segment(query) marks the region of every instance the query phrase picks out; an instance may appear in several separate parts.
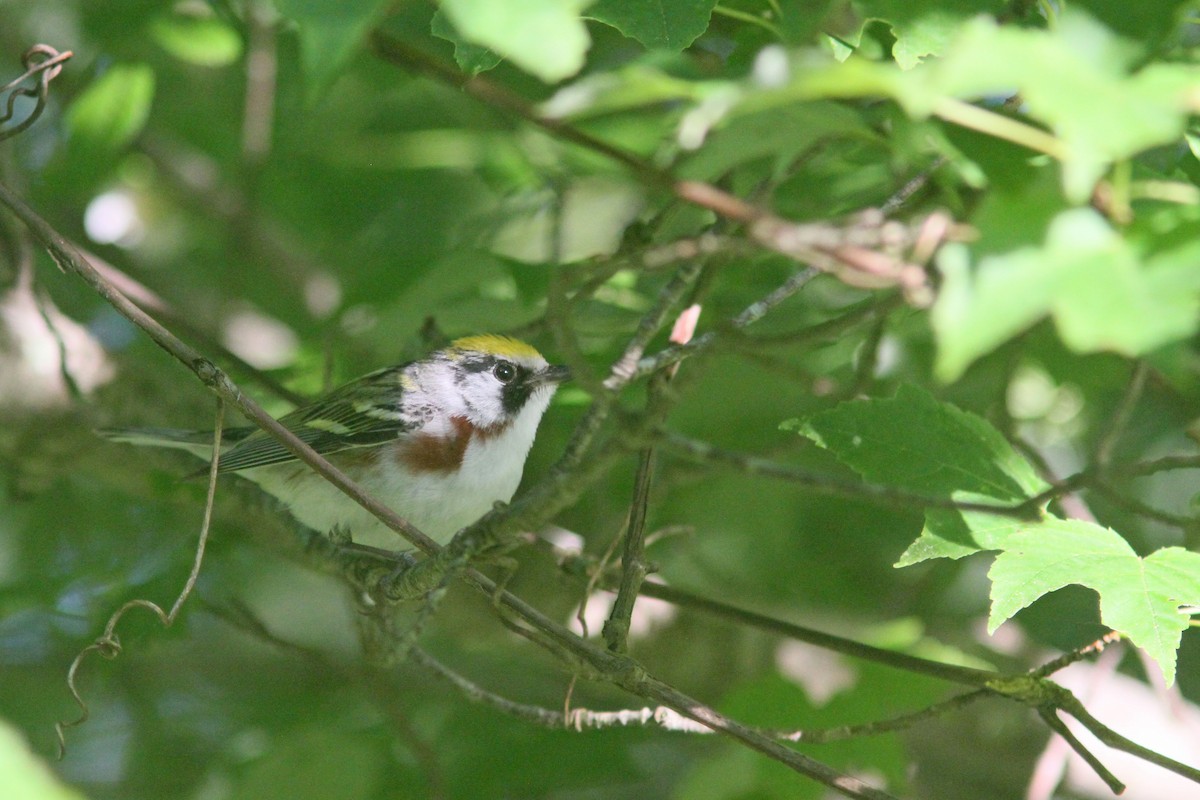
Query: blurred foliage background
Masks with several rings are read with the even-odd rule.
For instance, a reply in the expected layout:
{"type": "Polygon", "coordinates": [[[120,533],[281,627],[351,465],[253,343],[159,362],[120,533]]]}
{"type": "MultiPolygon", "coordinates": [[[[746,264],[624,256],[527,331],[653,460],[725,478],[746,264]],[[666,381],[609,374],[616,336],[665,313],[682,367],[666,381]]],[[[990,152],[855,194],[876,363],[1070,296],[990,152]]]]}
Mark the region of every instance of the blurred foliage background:
{"type": "MultiPolygon", "coordinates": [[[[879,205],[903,221],[940,209],[971,229],[935,260],[933,309],[825,275],[693,366],[668,429],[847,481],[854,472],[781,424],[912,383],[1021,439],[1060,478],[1107,458],[1121,463],[1195,451],[1200,172],[1194,135],[1199,33],[1193,3],[807,0],[584,2],[229,0],[0,0],[0,82],[21,74],[20,55],[35,42],[73,51],[36,126],[0,146],[0,179],[145,298],[168,327],[207,354],[277,414],[291,407],[262,377],[307,396],[379,366],[419,356],[445,335],[512,332],[559,360],[566,341],[601,375],[617,357],[679,260],[654,258],[705,233],[716,236],[697,289],[701,332],[717,330],[800,268],[791,258],[755,245],[739,223],[683,201],[652,180],[378,52],[380,37],[526,97],[539,111],[684,178],[711,183],[795,222],[828,222],[879,205]],[[548,295],[570,295],[564,319],[547,318],[548,295]]],[[[189,570],[204,497],[184,457],[112,446],[91,433],[104,425],[210,426],[213,401],[201,385],[78,281],[56,270],[9,216],[0,221],[0,772],[22,798],[713,798],[823,797],[826,790],[723,738],[630,728],[579,733],[540,729],[476,704],[411,664],[383,674],[363,666],[355,601],[339,578],[320,572],[281,518],[233,482],[219,495],[214,535],[195,596],[170,630],[137,611],[122,621],[120,659],[86,661],[79,678],[92,718],[69,732],[66,760],[55,763],[54,722],[77,715],[65,686],[67,667],[122,602],[138,596],[169,604],[189,570]]],[[[922,528],[922,508],[817,493],[790,483],[683,459],[663,451],[649,506],[650,555],[665,582],[786,620],[952,663],[1020,670],[1103,635],[1095,592],[1076,585],[1048,595],[988,636],[990,555],[893,567],[922,528]]],[[[657,676],[747,723],[784,729],[856,724],[919,709],[955,691],[943,682],[845,658],[700,612],[641,599],[631,651],[657,676]]],[[[993,699],[892,734],[804,748],[805,753],[909,797],[1022,797],[1050,737],[1027,708],[993,699]]],[[[505,697],[546,707],[639,708],[637,699],[585,680],[499,624],[487,601],[456,587],[421,642],[451,668],[505,697]]],[[[1091,512],[1144,556],[1169,545],[1196,548],[1195,470],[1171,470],[1084,495],[1091,512]]],[[[1199,725],[1200,645],[1185,633],[1172,692],[1134,647],[1107,658],[1110,724],[1136,739],[1171,730],[1152,710],[1173,701],[1184,727],[1199,725]]],[[[632,453],[545,532],[560,547],[601,555],[625,523],[636,461],[632,453]]],[[[545,547],[528,547],[510,588],[565,624],[585,593],[545,547]]],[[[525,470],[527,483],[547,473],[590,398],[576,385],[557,394],[525,470]]],[[[1196,786],[1144,765],[1113,761],[1133,797],[1198,797],[1196,786]]],[[[1059,797],[1109,796],[1072,762],[1059,797]]],[[[1197,764],[1195,727],[1165,736],[1178,759],[1197,764]]],[[[590,634],[597,635],[607,594],[589,599],[590,634]]],[[[641,406],[641,384],[621,397],[626,410],[641,406]]]]}

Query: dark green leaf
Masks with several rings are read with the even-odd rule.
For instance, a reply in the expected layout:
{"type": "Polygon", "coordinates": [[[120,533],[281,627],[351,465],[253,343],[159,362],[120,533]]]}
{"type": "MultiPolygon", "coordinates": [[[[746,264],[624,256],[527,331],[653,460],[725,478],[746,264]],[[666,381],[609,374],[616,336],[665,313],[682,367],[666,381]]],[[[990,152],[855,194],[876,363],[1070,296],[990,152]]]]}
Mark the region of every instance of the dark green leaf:
{"type": "Polygon", "coordinates": [[[717,4],[717,0],[646,0],[642,2],[627,2],[623,0],[600,0],[588,8],[587,16],[609,25],[619,30],[625,35],[636,40],[648,48],[663,48],[673,50],[681,50],[687,47],[707,29],[713,9],[717,4]]]}

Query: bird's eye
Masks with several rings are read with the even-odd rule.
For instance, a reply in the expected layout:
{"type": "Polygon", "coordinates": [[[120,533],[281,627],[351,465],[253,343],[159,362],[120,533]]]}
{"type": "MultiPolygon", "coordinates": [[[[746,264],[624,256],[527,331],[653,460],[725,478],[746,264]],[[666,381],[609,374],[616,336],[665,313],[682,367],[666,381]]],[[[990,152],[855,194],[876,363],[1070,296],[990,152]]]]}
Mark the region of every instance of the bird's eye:
{"type": "Polygon", "coordinates": [[[506,384],[514,380],[517,375],[517,369],[512,363],[505,361],[500,361],[495,366],[493,370],[494,376],[502,383],[506,384]]]}

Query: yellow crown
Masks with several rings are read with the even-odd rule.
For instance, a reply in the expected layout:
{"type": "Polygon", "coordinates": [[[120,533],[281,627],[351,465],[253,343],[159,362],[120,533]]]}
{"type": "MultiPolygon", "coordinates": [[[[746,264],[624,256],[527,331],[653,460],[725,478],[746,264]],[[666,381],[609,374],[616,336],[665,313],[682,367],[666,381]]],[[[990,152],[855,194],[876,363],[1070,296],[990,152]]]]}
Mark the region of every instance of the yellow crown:
{"type": "Polygon", "coordinates": [[[451,348],[457,350],[482,352],[504,357],[515,358],[541,358],[540,353],[529,344],[510,337],[492,334],[483,334],[459,338],[451,343],[451,348]]]}

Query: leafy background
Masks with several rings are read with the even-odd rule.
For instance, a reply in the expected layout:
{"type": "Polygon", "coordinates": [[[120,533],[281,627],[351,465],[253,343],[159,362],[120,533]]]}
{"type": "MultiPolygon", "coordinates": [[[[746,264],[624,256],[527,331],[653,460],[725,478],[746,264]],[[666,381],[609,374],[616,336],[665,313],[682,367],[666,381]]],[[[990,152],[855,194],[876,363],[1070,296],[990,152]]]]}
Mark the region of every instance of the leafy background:
{"type": "MultiPolygon", "coordinates": [[[[830,477],[959,501],[1022,502],[1060,478],[1091,468],[1080,494],[1095,522],[1056,501],[1036,523],[827,493],[662,451],[650,503],[651,557],[667,582],[744,608],[951,663],[1020,671],[1118,628],[1136,644],[1108,658],[1112,724],[1137,739],[1155,707],[1200,695],[1197,644],[1178,605],[1200,602],[1195,506],[1196,330],[1200,297],[1195,8],[1187,2],[669,1],[364,3],[300,0],[158,4],[152,1],[0,3],[0,76],[18,75],[18,55],[36,41],[75,51],[35,128],[1,146],[3,178],[63,232],[174,306],[171,326],[256,389],[273,412],[288,408],[218,347],[302,393],[426,351],[429,332],[516,331],[556,357],[565,332],[545,315],[555,285],[580,294],[565,323],[584,360],[600,371],[612,363],[670,275],[644,256],[706,232],[724,237],[705,261],[700,331],[715,330],[797,270],[791,258],[751,245],[742,226],[674,197],[641,175],[381,56],[367,40],[387,36],[538,103],[538,110],[688,179],[711,182],[794,221],[824,222],[886,203],[916,177],[921,185],[892,215],[908,221],[940,208],[965,227],[933,259],[936,295],[930,309],[824,275],[702,364],[683,363],[688,386],[668,420],[670,431],[830,477]],[[1166,455],[1194,457],[1179,468],[1138,475],[1119,468],[1166,455]]],[[[4,220],[0,451],[5,482],[0,510],[0,772],[29,797],[157,798],[590,797],[819,797],[823,789],[726,740],[630,728],[582,733],[542,730],[479,706],[410,665],[384,675],[363,668],[354,602],[338,579],[312,570],[279,520],[234,486],[224,493],[197,594],[170,630],[135,612],[122,623],[123,657],[80,670],[92,719],[70,733],[68,758],[55,764],[53,722],[76,714],[65,689],[66,667],[127,598],[173,599],[189,569],[203,492],[180,480],[188,462],[102,443],[90,431],[106,424],[208,425],[212,403],[203,388],[86,289],[37,253],[34,287],[22,282],[20,233],[4,220]],[[60,346],[82,395],[73,400],[59,373],[60,346]]],[[[641,600],[632,653],[659,676],[743,721],[778,728],[837,726],[890,717],[949,696],[945,683],[824,652],[701,613],[641,600]]],[[[898,733],[805,748],[814,758],[881,780],[902,797],[1016,797],[1024,793],[1049,734],[1023,706],[992,699],[898,733]]],[[[422,645],[461,673],[511,699],[562,708],[571,669],[503,630],[483,599],[456,590],[425,634],[422,645]]],[[[598,555],[619,532],[631,501],[632,455],[554,522],[582,538],[558,540],[598,555]]],[[[565,622],[584,593],[543,550],[526,548],[511,588],[565,622]]],[[[589,400],[576,386],[557,396],[527,467],[528,480],[546,473],[589,400]]],[[[1163,772],[1114,761],[1134,797],[1196,797],[1194,784],[1164,789],[1163,772]]],[[[595,708],[637,707],[634,697],[580,680],[570,703],[595,708]]],[[[1195,729],[1152,745],[1196,765],[1195,729]]],[[[1062,796],[1107,796],[1073,768],[1062,796]]]]}

